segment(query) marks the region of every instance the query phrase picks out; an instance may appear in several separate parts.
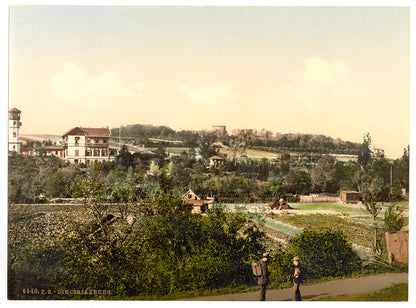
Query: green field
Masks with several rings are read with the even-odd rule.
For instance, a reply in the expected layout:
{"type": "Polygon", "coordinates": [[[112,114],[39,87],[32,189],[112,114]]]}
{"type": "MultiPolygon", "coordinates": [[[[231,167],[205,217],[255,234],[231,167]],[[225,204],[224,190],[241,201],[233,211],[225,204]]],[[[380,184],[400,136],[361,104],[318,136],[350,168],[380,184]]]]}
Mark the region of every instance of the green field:
{"type": "Polygon", "coordinates": [[[363,205],[347,205],[335,203],[295,203],[290,205],[293,207],[300,210],[317,211],[332,211],[335,213],[342,215],[368,215],[363,205]]]}
{"type": "MultiPolygon", "coordinates": [[[[260,159],[265,158],[269,160],[275,159],[279,157],[280,155],[276,153],[266,151],[250,149],[247,149],[244,154],[245,155],[250,158],[256,159],[260,159]]],[[[224,153],[227,157],[231,157],[234,155],[233,151],[229,148],[222,148],[220,151],[220,155],[224,155],[224,153]]]]}
{"type": "Polygon", "coordinates": [[[317,214],[315,215],[269,215],[269,217],[278,221],[295,226],[296,227],[321,232],[324,230],[332,230],[344,232],[349,242],[362,246],[370,248],[371,246],[371,230],[369,226],[352,221],[349,217],[341,217],[333,215],[321,215],[317,214]]]}
{"type": "Polygon", "coordinates": [[[19,136],[22,141],[38,141],[40,142],[50,140],[53,142],[57,141],[61,141],[62,137],[61,135],[57,135],[39,134],[22,134],[19,136]]]}

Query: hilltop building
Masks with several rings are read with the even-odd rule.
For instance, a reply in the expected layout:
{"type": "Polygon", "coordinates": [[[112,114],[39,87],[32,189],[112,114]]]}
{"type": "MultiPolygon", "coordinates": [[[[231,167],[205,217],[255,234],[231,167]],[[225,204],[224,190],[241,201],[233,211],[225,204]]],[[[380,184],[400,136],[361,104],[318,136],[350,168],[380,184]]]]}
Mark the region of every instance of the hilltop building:
{"type": "Polygon", "coordinates": [[[217,135],[217,136],[221,137],[225,135],[227,133],[226,128],[226,126],[224,125],[213,125],[212,127],[212,131],[216,133],[217,135]]]}
{"type": "Polygon", "coordinates": [[[13,108],[9,110],[8,119],[9,128],[8,145],[8,150],[20,153],[20,142],[19,137],[20,131],[20,127],[22,124],[20,120],[21,116],[21,111],[16,108],[13,108]]]}
{"type": "Polygon", "coordinates": [[[107,128],[90,128],[76,127],[66,132],[62,137],[62,144],[64,152],[63,157],[66,161],[77,164],[82,163],[89,165],[95,162],[112,161],[116,154],[116,149],[109,147],[110,130],[107,128]]]}

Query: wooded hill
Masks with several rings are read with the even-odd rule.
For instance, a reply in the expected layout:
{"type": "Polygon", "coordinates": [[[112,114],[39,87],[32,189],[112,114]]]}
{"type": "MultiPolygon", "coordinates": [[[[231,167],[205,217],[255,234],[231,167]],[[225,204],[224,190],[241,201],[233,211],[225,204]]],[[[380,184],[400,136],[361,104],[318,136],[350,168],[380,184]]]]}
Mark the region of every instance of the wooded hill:
{"type": "Polygon", "coordinates": [[[290,133],[277,133],[266,130],[241,129],[233,131],[232,133],[221,136],[212,131],[198,131],[184,130],[176,131],[166,126],[159,126],[136,124],[111,129],[111,136],[114,141],[123,143],[142,144],[148,146],[152,146],[156,143],[149,138],[163,140],[168,144],[174,141],[178,145],[185,147],[198,147],[203,143],[208,141],[213,142],[221,141],[225,146],[236,148],[241,147],[274,152],[286,151],[316,153],[337,154],[348,154],[357,155],[361,144],[321,135],[312,134],[290,133]]]}

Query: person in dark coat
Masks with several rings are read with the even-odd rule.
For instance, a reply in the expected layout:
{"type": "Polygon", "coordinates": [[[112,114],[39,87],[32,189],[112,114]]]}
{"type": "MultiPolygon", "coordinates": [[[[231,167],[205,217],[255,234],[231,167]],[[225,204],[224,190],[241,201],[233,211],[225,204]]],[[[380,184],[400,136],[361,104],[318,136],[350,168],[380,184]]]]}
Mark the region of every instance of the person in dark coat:
{"type": "Polygon", "coordinates": [[[267,264],[269,256],[268,253],[263,253],[263,257],[261,261],[259,262],[261,266],[262,275],[258,277],[258,283],[260,286],[260,301],[265,301],[266,289],[267,284],[268,284],[270,273],[268,270],[268,268],[267,264]]]}
{"type": "Polygon", "coordinates": [[[303,274],[303,270],[301,266],[300,265],[300,260],[298,257],[294,257],[293,260],[293,264],[295,265],[292,272],[293,285],[292,290],[292,300],[295,301],[302,301],[301,294],[299,288],[299,286],[302,281],[303,274]]]}

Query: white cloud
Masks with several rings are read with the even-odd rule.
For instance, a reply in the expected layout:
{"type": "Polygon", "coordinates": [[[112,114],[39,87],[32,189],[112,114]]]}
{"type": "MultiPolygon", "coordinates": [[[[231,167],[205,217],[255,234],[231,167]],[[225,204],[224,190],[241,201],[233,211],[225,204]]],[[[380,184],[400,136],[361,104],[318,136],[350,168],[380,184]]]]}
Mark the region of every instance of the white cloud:
{"type": "Polygon", "coordinates": [[[86,107],[103,107],[122,100],[132,99],[138,97],[141,91],[147,87],[146,83],[143,81],[130,88],[124,85],[123,80],[116,74],[112,72],[105,72],[96,76],[88,76],[84,69],[73,63],[68,63],[63,65],[61,70],[52,76],[51,83],[54,94],[59,100],[65,103],[77,104],[81,104],[86,107]]]}
{"type": "Polygon", "coordinates": [[[136,83],[135,88],[135,89],[140,92],[141,91],[147,88],[149,88],[149,85],[144,81],[138,83],[136,83]]]}
{"type": "Polygon", "coordinates": [[[286,86],[286,102],[293,106],[307,108],[308,111],[314,110],[318,111],[330,107],[341,107],[364,102],[369,96],[369,92],[364,86],[360,85],[353,75],[350,67],[345,63],[338,61],[329,61],[316,57],[310,57],[305,62],[305,70],[299,74],[296,81],[286,86]]]}
{"type": "Polygon", "coordinates": [[[232,85],[219,83],[209,86],[205,86],[193,87],[187,84],[181,84],[180,88],[183,93],[187,95],[188,98],[192,103],[204,105],[214,105],[222,103],[231,102],[237,100],[237,95],[232,85]]]}

